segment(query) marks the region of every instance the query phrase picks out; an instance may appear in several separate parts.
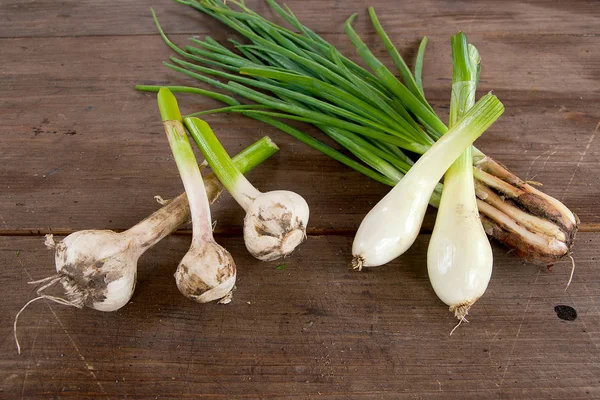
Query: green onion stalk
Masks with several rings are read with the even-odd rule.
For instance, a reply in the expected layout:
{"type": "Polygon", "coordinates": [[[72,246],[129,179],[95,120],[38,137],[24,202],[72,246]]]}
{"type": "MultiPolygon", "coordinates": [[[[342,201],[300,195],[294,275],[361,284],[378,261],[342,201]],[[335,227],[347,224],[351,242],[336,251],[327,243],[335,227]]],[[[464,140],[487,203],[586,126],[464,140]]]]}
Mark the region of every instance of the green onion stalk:
{"type": "MultiPolygon", "coordinates": [[[[433,288],[438,297],[449,306],[449,311],[453,313],[460,323],[464,321],[471,307],[484,293],[491,278],[493,265],[493,253],[479,215],[473,176],[472,149],[470,145],[454,162],[444,175],[444,187],[433,231],[429,243],[427,257],[428,275],[433,288]]],[[[449,120],[449,128],[454,127],[475,105],[476,86],[480,71],[480,58],[477,49],[468,43],[466,37],[462,32],[452,37],[453,78],[449,120]]]]}
{"type": "MultiPolygon", "coordinates": [[[[490,126],[500,117],[504,110],[502,103],[492,93],[482,97],[473,108],[463,115],[461,119],[424,154],[384,198],[368,213],[359,226],[352,248],[353,259],[352,263],[355,269],[380,266],[393,260],[408,250],[418,236],[428,203],[435,188],[444,174],[457,158],[490,126]]],[[[444,188],[441,201],[445,200],[444,193],[448,188],[444,188]]]]}
{"type": "MultiPolygon", "coordinates": [[[[266,1],[292,28],[287,28],[268,20],[250,9],[242,2],[231,0],[175,0],[221,22],[245,38],[247,43],[230,40],[233,50],[209,37],[202,40],[193,38],[188,46],[179,47],[168,39],[153,12],[157,28],[166,44],[176,53],[165,66],[225,93],[205,89],[174,86],[173,91],[199,94],[224,102],[226,107],[214,110],[203,110],[189,116],[196,116],[219,112],[236,112],[269,124],[369,177],[389,186],[395,186],[412,167],[415,161],[449,131],[427,102],[422,83],[422,69],[427,39],[422,40],[413,74],[381,25],[373,8],[369,8],[369,17],[396,67],[400,78],[375,57],[351,25],[357,15],[352,15],[345,23],[344,30],[368,69],[352,61],[316,33],[301,23],[289,9],[271,0],[266,1]],[[350,156],[287,124],[285,120],[306,122],[315,126],[349,152],[350,156]]],[[[542,265],[552,264],[570,253],[578,223],[576,216],[563,204],[520,179],[503,166],[472,146],[471,155],[479,210],[486,232],[506,245],[515,254],[527,261],[542,265]]],[[[429,203],[435,207],[439,206],[442,184],[437,184],[429,203]]],[[[157,91],[155,86],[139,85],[138,90],[157,91]]]]}

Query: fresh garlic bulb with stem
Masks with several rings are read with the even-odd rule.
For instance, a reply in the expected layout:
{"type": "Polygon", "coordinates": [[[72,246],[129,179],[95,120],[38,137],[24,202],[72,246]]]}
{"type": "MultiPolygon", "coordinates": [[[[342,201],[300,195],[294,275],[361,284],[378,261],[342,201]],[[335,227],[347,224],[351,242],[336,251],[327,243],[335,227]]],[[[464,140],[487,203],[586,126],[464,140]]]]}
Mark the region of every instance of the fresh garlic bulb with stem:
{"type": "MultiPolygon", "coordinates": [[[[147,250],[189,220],[190,214],[188,199],[184,192],[145,219],[124,232],[116,232],[109,230],[85,230],[72,233],[56,244],[50,234],[46,241],[47,247],[54,249],[56,274],[30,283],[38,286],[36,292],[38,296],[24,305],[14,318],[14,334],[19,354],[20,350],[16,329],[19,316],[34,301],[45,299],[61,304],[80,308],[87,307],[101,311],[116,311],[125,305],[132,297],[136,282],[138,258],[147,250]],[[58,283],[65,292],[62,297],[47,294],[46,291],[58,283]]],[[[268,137],[264,137],[245,149],[233,158],[234,163],[244,174],[259,165],[279,150],[276,144],[268,137]]],[[[204,177],[205,190],[212,204],[219,196],[223,188],[217,177],[211,173],[204,177]]]]}
{"type": "Polygon", "coordinates": [[[216,242],[213,236],[209,202],[197,162],[186,133],[176,99],[169,89],[163,87],[158,94],[158,102],[165,131],[185,189],[189,203],[192,221],[193,234],[190,248],[179,264],[175,276],[176,282],[180,292],[190,299],[202,303],[220,299],[228,294],[232,290],[236,280],[236,266],[230,253],[216,242]]]}
{"type": "Polygon", "coordinates": [[[195,117],[184,118],[185,124],[209,164],[224,186],[247,213],[244,220],[244,241],[249,252],[255,257],[264,261],[272,261],[288,255],[306,238],[306,229],[309,217],[309,208],[304,198],[294,192],[281,190],[262,193],[255,188],[232,163],[230,158],[210,127],[206,122],[195,117]]]}

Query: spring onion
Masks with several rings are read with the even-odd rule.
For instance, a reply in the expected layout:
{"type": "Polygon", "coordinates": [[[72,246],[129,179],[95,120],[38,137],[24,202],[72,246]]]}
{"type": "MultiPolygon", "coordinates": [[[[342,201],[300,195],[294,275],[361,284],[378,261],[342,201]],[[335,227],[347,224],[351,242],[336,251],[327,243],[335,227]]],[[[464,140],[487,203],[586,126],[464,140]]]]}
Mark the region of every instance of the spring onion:
{"type": "Polygon", "coordinates": [[[437,184],[448,168],[466,148],[490,126],[503,113],[504,107],[495,96],[487,94],[470,110],[441,138],[421,157],[400,181],[365,217],[359,227],[353,243],[352,252],[353,258],[352,263],[354,268],[359,270],[365,267],[379,266],[389,262],[401,255],[411,246],[418,235],[430,198],[437,184]]]}
{"type": "MultiPolygon", "coordinates": [[[[492,249],[479,217],[474,185],[471,147],[468,147],[463,153],[450,167],[444,176],[444,186],[439,208],[428,248],[427,261],[429,278],[435,292],[460,322],[464,321],[471,306],[483,295],[491,278],[493,263],[492,249]]],[[[474,104],[480,61],[477,49],[467,43],[466,37],[462,32],[452,37],[453,65],[453,78],[449,124],[451,129],[457,122],[474,104]]]]}

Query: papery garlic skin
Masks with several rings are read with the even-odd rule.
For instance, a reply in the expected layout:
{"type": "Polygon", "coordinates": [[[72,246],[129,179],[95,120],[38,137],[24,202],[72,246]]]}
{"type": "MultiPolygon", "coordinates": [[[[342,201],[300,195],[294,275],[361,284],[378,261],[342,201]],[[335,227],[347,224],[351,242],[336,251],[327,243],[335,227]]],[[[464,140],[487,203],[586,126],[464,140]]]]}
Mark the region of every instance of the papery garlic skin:
{"type": "Polygon", "coordinates": [[[309,218],[309,206],[303,197],[291,191],[277,190],[261,194],[249,205],[244,221],[244,239],[246,247],[253,256],[264,261],[272,261],[288,255],[300,244],[306,239],[306,228],[309,218]]]}
{"type": "Polygon", "coordinates": [[[144,250],[132,245],[133,239],[127,232],[121,233],[104,230],[85,230],[76,232],[66,237],[56,245],[55,259],[56,271],[61,277],[60,281],[65,290],[65,296],[74,306],[81,307],[86,306],[101,311],[116,311],[128,303],[133,294],[136,282],[137,268],[137,261],[144,250]]]}
{"type": "Polygon", "coordinates": [[[234,261],[229,252],[215,242],[208,241],[203,243],[193,244],[187,253],[181,261],[175,273],[175,277],[178,289],[185,296],[199,303],[204,303],[223,298],[232,291],[236,281],[236,267],[234,261]]]}
{"type": "Polygon", "coordinates": [[[278,190],[262,193],[253,186],[232,162],[229,156],[208,124],[203,120],[193,117],[184,118],[184,122],[194,140],[214,172],[229,192],[246,212],[244,223],[244,241],[249,252],[258,259],[265,261],[272,261],[288,255],[300,244],[306,239],[306,229],[309,218],[309,208],[307,202],[298,194],[290,191],[278,190]]]}

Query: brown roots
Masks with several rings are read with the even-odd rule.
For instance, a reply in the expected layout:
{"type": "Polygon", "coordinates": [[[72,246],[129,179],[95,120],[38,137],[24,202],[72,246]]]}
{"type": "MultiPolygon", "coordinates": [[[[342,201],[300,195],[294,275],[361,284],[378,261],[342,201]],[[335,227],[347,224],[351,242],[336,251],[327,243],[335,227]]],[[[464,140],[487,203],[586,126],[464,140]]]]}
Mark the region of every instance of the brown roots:
{"type": "Polygon", "coordinates": [[[486,232],[509,248],[511,252],[526,261],[537,265],[546,266],[551,265],[571,254],[579,222],[578,217],[559,201],[545,194],[519,178],[503,166],[487,156],[475,166],[482,171],[476,174],[481,218],[486,232]],[[541,221],[546,227],[536,226],[535,221],[541,221]],[[548,226],[560,234],[553,234],[548,226]],[[527,219],[518,216],[526,215],[527,219]]]}
{"type": "Polygon", "coordinates": [[[355,270],[362,271],[363,267],[364,258],[361,256],[353,256],[353,258],[351,262],[352,269],[355,270]]]}
{"type": "Polygon", "coordinates": [[[474,302],[465,303],[455,306],[450,306],[449,311],[454,313],[455,316],[459,321],[455,327],[451,331],[449,335],[451,336],[458,327],[464,322],[469,322],[466,317],[470,308],[474,303],[476,301],[472,301],[474,302]]]}

